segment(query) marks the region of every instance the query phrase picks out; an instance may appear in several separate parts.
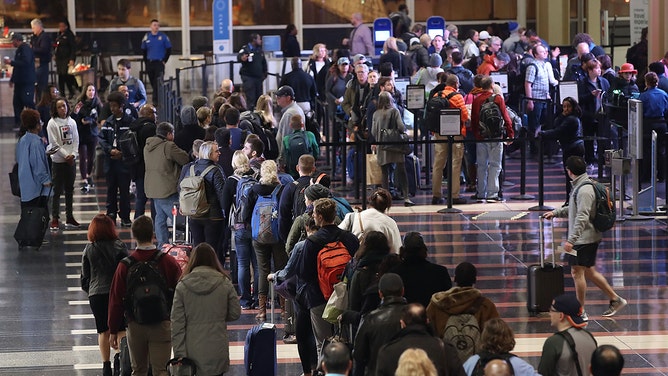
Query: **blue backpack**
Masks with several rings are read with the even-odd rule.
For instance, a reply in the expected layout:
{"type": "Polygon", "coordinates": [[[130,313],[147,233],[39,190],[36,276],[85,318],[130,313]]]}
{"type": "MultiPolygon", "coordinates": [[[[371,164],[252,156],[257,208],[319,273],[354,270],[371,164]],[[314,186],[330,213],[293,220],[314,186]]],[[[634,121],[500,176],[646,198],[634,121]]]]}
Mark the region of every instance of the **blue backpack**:
{"type": "Polygon", "coordinates": [[[349,202],[344,198],[342,197],[331,197],[331,199],[335,201],[336,205],[336,213],[338,218],[339,218],[342,222],[346,214],[353,212],[353,209],[349,202]]]}
{"type": "Polygon", "coordinates": [[[279,242],[278,219],[278,200],[283,186],[279,184],[275,187],[270,195],[259,195],[251,216],[252,239],[261,244],[275,244],[279,242]]]}
{"type": "Polygon", "coordinates": [[[250,218],[246,217],[248,205],[248,194],[250,190],[258,181],[252,176],[248,175],[243,176],[238,178],[238,181],[235,196],[235,201],[231,209],[230,218],[230,225],[237,225],[246,224],[250,223],[250,218]]]}

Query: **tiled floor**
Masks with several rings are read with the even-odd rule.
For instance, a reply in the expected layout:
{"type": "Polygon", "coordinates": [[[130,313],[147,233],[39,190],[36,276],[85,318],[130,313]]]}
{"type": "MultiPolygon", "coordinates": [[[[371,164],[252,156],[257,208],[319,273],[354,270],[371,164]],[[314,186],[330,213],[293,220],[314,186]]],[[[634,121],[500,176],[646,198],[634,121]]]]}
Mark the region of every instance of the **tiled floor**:
{"type": "MultiPolygon", "coordinates": [[[[9,182],[2,179],[2,203],[0,207],[0,266],[0,370],[1,375],[96,375],[101,373],[94,323],[85,295],[79,288],[80,257],[86,240],[85,230],[64,230],[47,234],[48,243],[38,252],[20,252],[12,236],[18,219],[19,203],[9,192],[9,182]]],[[[437,214],[439,207],[425,204],[431,201],[431,192],[421,190],[415,198],[418,206],[392,208],[390,214],[398,221],[401,233],[411,230],[421,231],[429,245],[432,259],[452,270],[461,261],[470,260],[479,267],[478,287],[495,302],[502,317],[509,322],[516,334],[518,344],[513,352],[537,366],[543,341],[552,331],[546,318],[529,317],[526,308],[526,274],[528,265],[538,263],[538,212],[527,211],[538,202],[509,199],[519,194],[519,186],[506,187],[505,194],[508,199],[506,203],[460,205],[458,214],[437,214]],[[510,219],[492,219],[501,214],[510,219]]],[[[639,221],[623,221],[605,235],[598,254],[598,267],[619,293],[629,300],[629,306],[611,320],[600,317],[607,305],[606,297],[592,285],[588,296],[589,328],[600,343],[613,343],[621,349],[626,359],[626,374],[647,375],[668,375],[668,310],[666,217],[657,217],[639,221]]],[[[232,368],[229,375],[243,375],[243,340],[248,329],[255,323],[253,311],[245,311],[240,320],[230,324],[232,368]]],[[[95,214],[104,210],[104,188],[98,186],[88,194],[75,193],[75,215],[80,222],[87,223],[95,214]]],[[[558,206],[564,202],[562,169],[560,165],[546,166],[546,205],[558,206]]],[[[280,375],[297,375],[301,373],[295,345],[278,344],[280,375]]],[[[0,160],[7,173],[14,160],[14,137],[9,133],[0,134],[0,160]]],[[[537,195],[537,167],[530,161],[527,170],[527,193],[537,195]]],[[[509,159],[506,164],[507,180],[519,182],[519,160],[509,159]]],[[[561,242],[566,233],[566,222],[559,220],[555,221],[554,239],[561,242]]],[[[548,257],[552,251],[552,234],[548,225],[544,231],[548,244],[548,257]]],[[[566,290],[573,291],[573,284],[566,267],[566,290]]],[[[121,229],[122,238],[130,245],[128,229],[121,229]]],[[[659,186],[659,197],[665,197],[665,189],[659,186]]]]}

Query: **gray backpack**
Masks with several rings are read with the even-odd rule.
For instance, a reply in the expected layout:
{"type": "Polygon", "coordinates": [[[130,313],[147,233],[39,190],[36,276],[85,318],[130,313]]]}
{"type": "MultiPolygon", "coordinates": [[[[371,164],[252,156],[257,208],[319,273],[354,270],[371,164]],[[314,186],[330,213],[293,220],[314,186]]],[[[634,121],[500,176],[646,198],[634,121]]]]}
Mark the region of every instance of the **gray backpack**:
{"type": "Polygon", "coordinates": [[[465,360],[476,353],[476,345],[480,339],[481,329],[475,314],[479,309],[484,298],[481,295],[469,308],[467,311],[449,316],[442,336],[444,340],[448,341],[456,347],[459,359],[465,360]]]}
{"type": "Polygon", "coordinates": [[[199,218],[205,216],[209,211],[209,205],[206,194],[206,183],[204,177],[217,166],[215,165],[209,165],[201,174],[196,175],[194,165],[190,165],[189,174],[179,184],[179,207],[182,215],[195,218],[199,218]]]}

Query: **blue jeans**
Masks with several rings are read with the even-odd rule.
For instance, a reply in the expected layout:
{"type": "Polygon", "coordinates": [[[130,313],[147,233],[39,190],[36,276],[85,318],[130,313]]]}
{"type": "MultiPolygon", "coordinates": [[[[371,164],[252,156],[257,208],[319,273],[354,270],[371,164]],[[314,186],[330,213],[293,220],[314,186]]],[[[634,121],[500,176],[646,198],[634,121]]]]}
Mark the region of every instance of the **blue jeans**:
{"type": "Polygon", "coordinates": [[[178,195],[176,193],[166,198],[152,199],[155,206],[156,213],[155,216],[154,229],[159,249],[165,244],[170,243],[169,229],[167,223],[168,218],[172,217],[172,209],[175,202],[178,202],[178,195]]]}
{"type": "Polygon", "coordinates": [[[477,144],[477,198],[494,198],[498,197],[499,191],[499,176],[501,169],[501,161],[503,153],[503,144],[500,142],[485,142],[477,144]]]}
{"type": "MultiPolygon", "coordinates": [[[[146,204],[148,200],[146,196],[145,190],[144,177],[135,179],[136,190],[135,197],[135,212],[134,219],[136,219],[140,216],[144,215],[145,213],[146,204]]],[[[155,217],[155,203],[151,202],[150,206],[152,217],[155,217]]],[[[178,198],[174,201],[178,201],[178,198]]]]}
{"type": "Polygon", "coordinates": [[[238,283],[240,294],[240,305],[247,306],[257,301],[259,273],[257,259],[252,244],[251,228],[244,229],[235,230],[234,234],[234,238],[236,246],[237,258],[238,283]],[[251,294],[250,267],[252,265],[254,273],[254,278],[253,282],[254,290],[251,294]]]}

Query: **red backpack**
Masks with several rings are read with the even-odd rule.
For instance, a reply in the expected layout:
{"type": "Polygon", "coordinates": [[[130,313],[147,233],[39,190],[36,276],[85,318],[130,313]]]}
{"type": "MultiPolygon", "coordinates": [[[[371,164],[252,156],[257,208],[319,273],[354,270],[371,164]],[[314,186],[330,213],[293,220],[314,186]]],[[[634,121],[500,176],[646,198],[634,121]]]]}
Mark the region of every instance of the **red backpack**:
{"type": "Polygon", "coordinates": [[[329,299],[333,292],[333,286],[342,280],[347,263],[352,259],[349,251],[338,237],[334,241],[326,243],[319,252],[317,258],[317,269],[319,286],[325,298],[329,299]]]}

